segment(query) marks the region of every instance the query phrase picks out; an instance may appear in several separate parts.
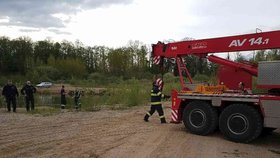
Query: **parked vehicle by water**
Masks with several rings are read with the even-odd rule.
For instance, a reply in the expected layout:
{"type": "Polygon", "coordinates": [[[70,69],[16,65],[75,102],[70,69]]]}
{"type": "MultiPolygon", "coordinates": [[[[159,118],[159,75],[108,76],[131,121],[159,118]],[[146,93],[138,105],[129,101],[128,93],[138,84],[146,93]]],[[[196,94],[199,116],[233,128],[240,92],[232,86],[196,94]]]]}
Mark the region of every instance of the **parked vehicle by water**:
{"type": "Polygon", "coordinates": [[[48,88],[52,86],[53,84],[50,82],[41,82],[41,83],[36,85],[36,87],[41,88],[48,88]]]}

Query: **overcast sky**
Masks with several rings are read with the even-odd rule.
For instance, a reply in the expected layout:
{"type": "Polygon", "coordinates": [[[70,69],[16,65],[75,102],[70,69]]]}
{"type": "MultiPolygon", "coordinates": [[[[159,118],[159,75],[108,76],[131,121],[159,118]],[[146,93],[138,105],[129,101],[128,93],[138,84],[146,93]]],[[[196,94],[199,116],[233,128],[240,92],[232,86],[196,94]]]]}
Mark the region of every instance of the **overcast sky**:
{"type": "Polygon", "coordinates": [[[78,39],[86,45],[90,46],[101,45],[112,47],[116,47],[125,46],[129,40],[138,40],[146,44],[156,43],[160,41],[172,39],[177,41],[187,37],[198,39],[205,38],[224,36],[255,32],[257,27],[265,31],[270,31],[280,29],[280,0],[0,0],[0,36],[7,36],[11,38],[16,38],[22,36],[26,36],[31,37],[33,41],[48,39],[55,41],[67,40],[72,42],[78,39]]]}

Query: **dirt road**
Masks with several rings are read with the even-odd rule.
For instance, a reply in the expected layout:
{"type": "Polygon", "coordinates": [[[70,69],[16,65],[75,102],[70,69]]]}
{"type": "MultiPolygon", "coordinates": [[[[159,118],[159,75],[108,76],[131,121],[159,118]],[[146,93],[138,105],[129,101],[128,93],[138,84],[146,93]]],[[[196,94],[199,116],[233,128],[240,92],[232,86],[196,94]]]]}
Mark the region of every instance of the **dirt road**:
{"type": "MultiPolygon", "coordinates": [[[[119,111],[102,110],[98,112],[66,112],[48,116],[44,116],[37,114],[26,114],[23,110],[16,113],[8,113],[1,109],[0,116],[0,157],[34,157],[38,158],[43,157],[74,157],[72,158],[81,157],[124,157],[131,158],[162,157],[166,158],[171,157],[194,158],[232,158],[236,157],[261,158],[265,157],[272,158],[280,158],[280,132],[277,131],[270,135],[258,139],[250,144],[244,144],[234,143],[223,139],[222,135],[218,132],[209,136],[201,136],[193,135],[186,131],[183,125],[167,124],[163,125],[159,123],[157,114],[151,118],[150,122],[146,123],[142,120],[144,113],[150,107],[136,107],[131,109],[119,111]]],[[[169,106],[165,110],[168,121],[169,119],[169,106]]]]}

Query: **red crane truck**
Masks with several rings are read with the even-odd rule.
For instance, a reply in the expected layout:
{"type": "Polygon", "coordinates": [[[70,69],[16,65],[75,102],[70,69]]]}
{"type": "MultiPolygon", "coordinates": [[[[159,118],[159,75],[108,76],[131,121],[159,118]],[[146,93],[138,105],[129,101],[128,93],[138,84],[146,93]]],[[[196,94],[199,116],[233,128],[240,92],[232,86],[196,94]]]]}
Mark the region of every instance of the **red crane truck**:
{"type": "Polygon", "coordinates": [[[218,128],[225,137],[231,141],[247,143],[257,138],[263,130],[274,130],[280,127],[280,61],[273,61],[259,62],[258,65],[252,65],[230,61],[210,54],[217,53],[257,50],[275,49],[280,48],[280,31],[273,31],[269,32],[265,32],[224,37],[208,39],[195,40],[166,43],[159,42],[152,45],[152,56],[156,64],[162,63],[164,58],[172,58],[176,60],[182,89],[180,91],[172,90],[172,104],[171,123],[179,123],[183,122],[185,126],[191,133],[201,135],[208,135],[218,128]],[[194,55],[201,58],[206,57],[209,61],[220,64],[218,72],[218,80],[221,84],[214,86],[198,84],[194,84],[182,58],[189,55],[194,55]],[[252,77],[257,76],[257,88],[264,88],[268,92],[264,94],[259,94],[243,93],[237,90],[238,83],[243,83],[247,89],[252,89],[252,77]],[[188,82],[185,81],[187,76],[188,82]]]}

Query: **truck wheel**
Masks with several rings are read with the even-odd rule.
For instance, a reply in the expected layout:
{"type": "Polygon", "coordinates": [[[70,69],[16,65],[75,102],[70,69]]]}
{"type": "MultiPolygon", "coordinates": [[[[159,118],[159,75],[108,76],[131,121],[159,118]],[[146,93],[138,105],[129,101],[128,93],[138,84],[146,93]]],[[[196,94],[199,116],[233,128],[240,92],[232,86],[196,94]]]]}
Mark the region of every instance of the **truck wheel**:
{"type": "Polygon", "coordinates": [[[194,102],[190,102],[185,108],[183,114],[183,121],[185,126],[191,133],[201,135],[206,135],[211,133],[217,128],[218,122],[218,117],[217,110],[211,106],[207,103],[202,101],[192,101],[194,102]]]}
{"type": "Polygon", "coordinates": [[[253,140],[259,136],[261,134],[263,126],[263,122],[261,117],[258,111],[254,108],[245,104],[232,104],[224,109],[221,114],[219,120],[219,126],[220,130],[226,138],[232,141],[237,142],[247,143],[253,140]]]}

